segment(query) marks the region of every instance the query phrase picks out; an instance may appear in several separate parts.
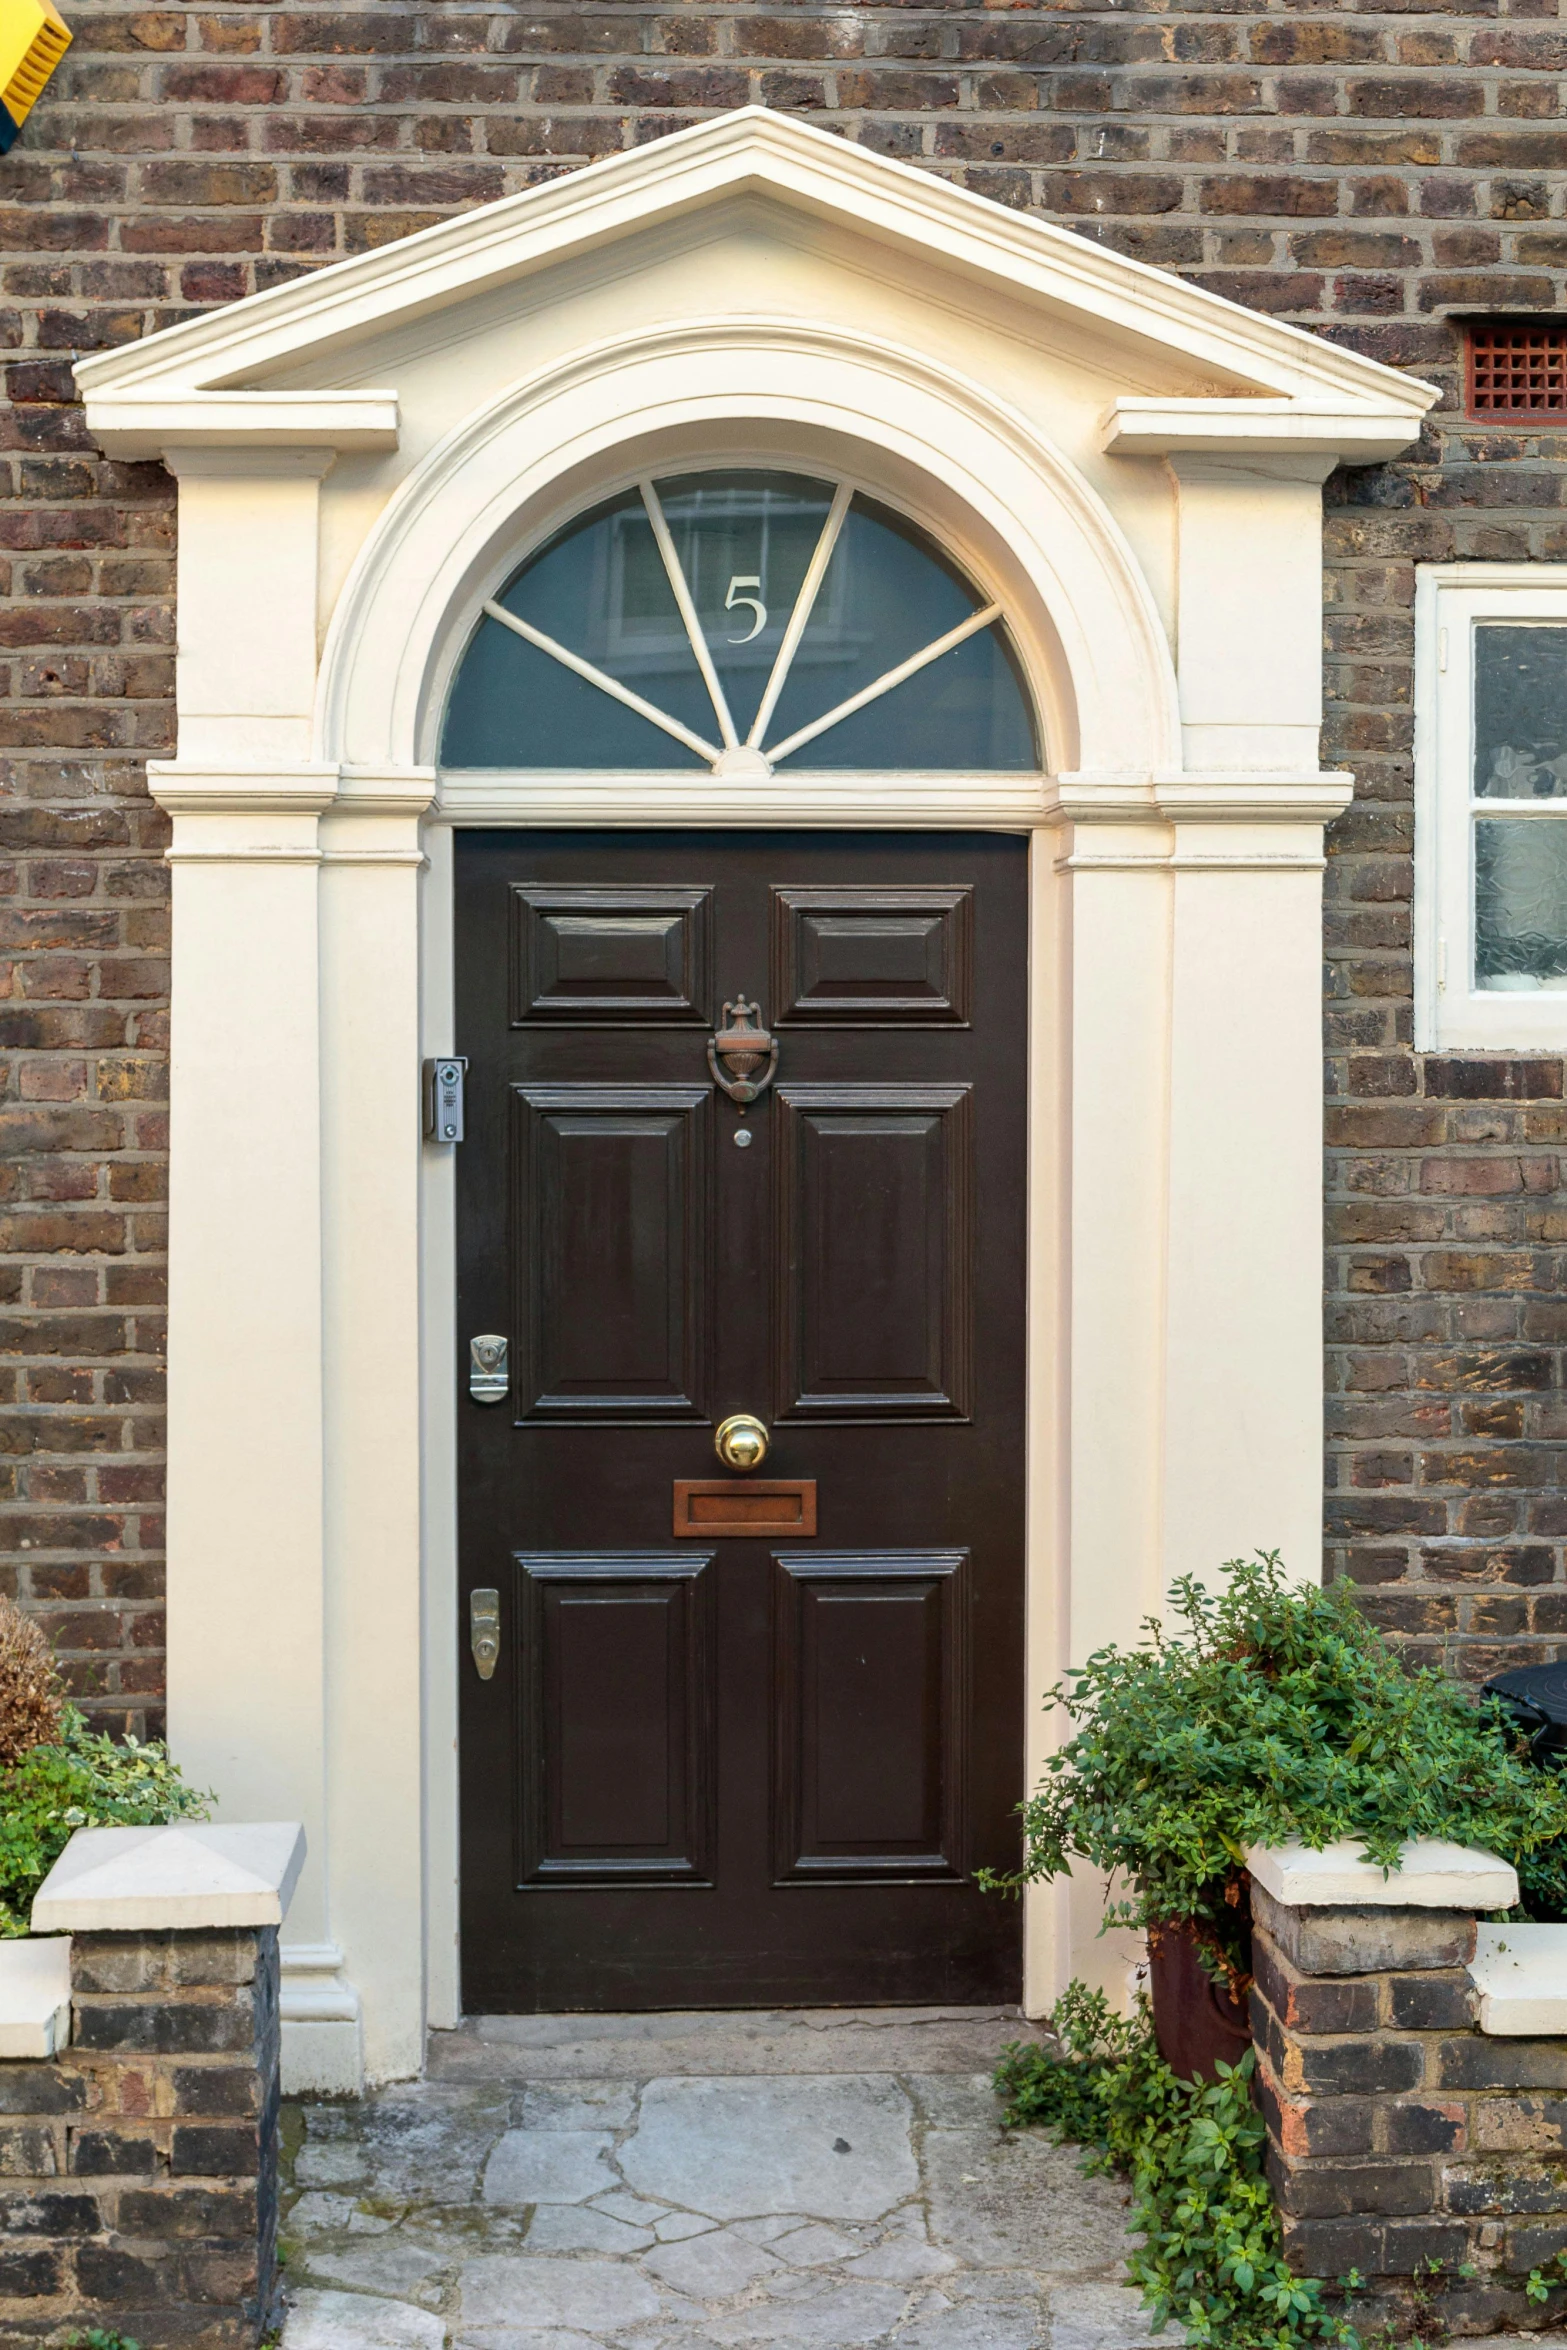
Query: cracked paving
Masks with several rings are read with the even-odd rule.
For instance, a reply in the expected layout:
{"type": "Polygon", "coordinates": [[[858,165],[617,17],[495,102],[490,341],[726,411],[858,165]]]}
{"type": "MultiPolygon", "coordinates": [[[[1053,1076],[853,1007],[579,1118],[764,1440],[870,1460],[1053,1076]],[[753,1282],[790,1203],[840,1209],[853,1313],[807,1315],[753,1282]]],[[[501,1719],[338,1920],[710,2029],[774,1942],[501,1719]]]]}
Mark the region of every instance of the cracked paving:
{"type": "Polygon", "coordinates": [[[1033,2029],[1000,2010],[826,2012],[484,2019],[433,2039],[429,2078],[348,2103],[302,2104],[289,2109],[283,2226],[289,2308],[283,2350],[698,2350],[897,2345],[899,2350],[1137,2350],[1154,2340],[1125,2274],[1126,2205],[1118,2183],[1081,2176],[1076,2151],[1001,2129],[989,2073],[1003,2044],[1033,2029]]]}

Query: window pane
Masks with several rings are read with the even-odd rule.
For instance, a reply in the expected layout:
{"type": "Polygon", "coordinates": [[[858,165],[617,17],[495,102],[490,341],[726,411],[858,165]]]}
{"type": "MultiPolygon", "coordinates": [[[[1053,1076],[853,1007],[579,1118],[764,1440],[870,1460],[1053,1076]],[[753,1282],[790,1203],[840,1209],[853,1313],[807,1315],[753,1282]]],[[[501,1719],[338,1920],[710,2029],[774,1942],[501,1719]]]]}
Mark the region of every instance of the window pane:
{"type": "Polygon", "coordinates": [[[1567,822],[1523,817],[1481,819],[1475,825],[1475,985],[1485,991],[1525,991],[1543,988],[1567,989],[1567,822]]]}
{"type": "MultiPolygon", "coordinates": [[[[802,641],[768,737],[779,742],[967,619],[980,605],[976,591],[921,533],[887,510],[856,497],[843,526],[819,601],[802,641]]],[[[982,632],[791,756],[787,765],[801,769],[953,768],[1031,769],[1037,762],[1027,704],[999,628],[982,632]]]]}
{"type": "Polygon", "coordinates": [[[1491,624],[1478,626],[1475,633],[1474,789],[1476,798],[1553,798],[1567,796],[1567,626],[1491,624]]]}
{"type": "MultiPolygon", "coordinates": [[[[832,483],[783,473],[731,470],[662,478],[656,492],[739,736],[748,734],[834,497],[832,483]]],[[[570,526],[511,579],[495,601],[716,746],[720,730],[638,491],[611,500],[570,526]]],[[[981,605],[977,592],[926,536],[889,512],[857,497],[850,505],[762,748],[778,744],[966,620],[981,605]]],[[[449,702],[440,756],[449,767],[699,769],[695,752],[486,615],[461,662],[449,702]]],[[[993,625],[790,756],[792,768],[1034,769],[1038,760],[1028,699],[1002,630],[993,625]]]]}
{"type": "MultiPolygon", "coordinates": [[[[717,738],[715,721],[640,496],[633,490],[570,526],[513,578],[495,600],[711,741],[717,738]]],[[[702,762],[686,747],[486,614],[464,656],[448,707],[440,758],[451,768],[701,768],[702,762]]]]}
{"type": "MultiPolygon", "coordinates": [[[[715,473],[658,482],[658,492],[739,736],[746,738],[831,505],[833,485],[773,474],[715,473]]],[[[782,739],[776,722],[769,733],[782,739]]]]}

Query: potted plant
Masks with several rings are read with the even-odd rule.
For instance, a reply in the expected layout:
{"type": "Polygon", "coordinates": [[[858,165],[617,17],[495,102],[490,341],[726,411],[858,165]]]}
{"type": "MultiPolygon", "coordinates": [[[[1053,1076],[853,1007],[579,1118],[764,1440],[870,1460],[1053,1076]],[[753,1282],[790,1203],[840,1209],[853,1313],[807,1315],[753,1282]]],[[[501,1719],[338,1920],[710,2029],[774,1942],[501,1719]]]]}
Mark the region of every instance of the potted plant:
{"type": "Polygon", "coordinates": [[[206,1818],[208,1799],[186,1784],[161,1744],[118,1741],[93,1729],[64,1693],[50,1647],[37,1623],[0,1595],[0,1940],[28,1935],[33,1896],[78,1827],[154,1825],[183,1817],[206,1818]]]}
{"type": "Polygon", "coordinates": [[[1430,1837],[1483,1847],[1514,1863],[1527,1916],[1567,1916],[1567,1776],[1529,1764],[1526,1742],[1493,1699],[1478,1700],[1437,1671],[1409,1668],[1363,1616],[1347,1583],[1325,1588],[1288,1581],[1276,1552],[1228,1564],[1216,1591],[1189,1577],[1174,1584],[1167,1623],[1149,1619],[1141,1646],[1103,1648],[1046,1696],[1073,1726],[1023,1810],[1026,1861],[1010,1886],[1067,1873],[1079,1857],[1111,1876],[1106,1922],[1143,1929],[1149,1940],[1155,2024],[1162,2053],[1182,2077],[1211,2073],[1246,2044],[1250,1955],[1249,1846],[1295,1839],[1313,1848],[1354,1836],[1368,1858],[1392,1867],[1406,1838],[1430,1837]]]}

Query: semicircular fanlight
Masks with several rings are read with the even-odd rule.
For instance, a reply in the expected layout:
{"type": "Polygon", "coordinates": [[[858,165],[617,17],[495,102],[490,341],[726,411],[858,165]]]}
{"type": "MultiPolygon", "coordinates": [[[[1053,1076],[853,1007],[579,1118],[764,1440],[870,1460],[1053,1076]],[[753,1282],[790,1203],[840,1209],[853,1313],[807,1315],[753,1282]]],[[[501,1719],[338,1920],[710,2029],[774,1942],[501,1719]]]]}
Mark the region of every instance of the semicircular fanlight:
{"type": "Polygon", "coordinates": [[[526,562],[490,600],[455,674],[439,754],[447,769],[712,769],[724,776],[763,775],[786,760],[792,769],[1019,771],[1039,765],[1030,704],[996,604],[987,602],[922,531],[847,485],[777,472],[723,471],[644,481],[574,521],[526,562]]]}

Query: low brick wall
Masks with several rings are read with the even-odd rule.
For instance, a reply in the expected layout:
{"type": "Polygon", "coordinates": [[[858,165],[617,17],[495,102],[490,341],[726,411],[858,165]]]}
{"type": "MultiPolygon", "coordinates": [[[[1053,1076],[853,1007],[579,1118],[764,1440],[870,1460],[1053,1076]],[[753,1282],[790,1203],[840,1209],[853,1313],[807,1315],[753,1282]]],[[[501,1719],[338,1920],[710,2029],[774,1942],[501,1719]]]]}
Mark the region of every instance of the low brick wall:
{"type": "Polygon", "coordinates": [[[0,2340],[11,2343],[63,2341],[84,2326],[119,2327],[156,2350],[247,2350],[274,2319],[279,2057],[277,1928],[74,1935],[72,1946],[73,2044],[53,2061],[0,2061],[0,2340]]]}
{"type": "Polygon", "coordinates": [[[1270,2168],[1288,2256],[1297,2271],[1333,2281],[1354,2268],[1379,2298],[1406,2303],[1433,2295],[1441,2324],[1456,2334],[1560,2320],[1560,2295],[1543,2311],[1523,2293],[1526,2276],[1567,2246],[1567,2038],[1488,2037],[1475,2027],[1477,2000],[1465,1968],[1475,1949],[1476,1920],[1467,1912],[1409,1908],[1290,1908],[1255,1885],[1252,2018],[1261,2099],[1270,2134],[1270,2168]]]}

